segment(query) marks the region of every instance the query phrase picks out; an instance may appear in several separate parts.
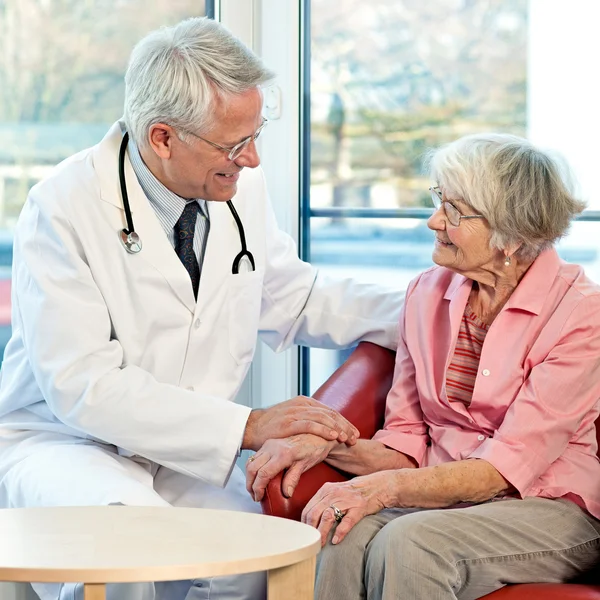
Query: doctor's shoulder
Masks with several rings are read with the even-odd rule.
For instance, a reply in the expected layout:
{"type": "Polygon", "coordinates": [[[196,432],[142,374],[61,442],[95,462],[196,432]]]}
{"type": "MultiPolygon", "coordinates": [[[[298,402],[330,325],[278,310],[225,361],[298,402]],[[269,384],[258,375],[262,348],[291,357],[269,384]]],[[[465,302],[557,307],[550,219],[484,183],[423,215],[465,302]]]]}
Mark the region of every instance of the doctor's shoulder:
{"type": "Polygon", "coordinates": [[[87,196],[98,196],[98,189],[89,148],[69,157],[59,163],[41,180],[33,186],[29,192],[26,204],[36,204],[42,210],[69,212],[70,205],[80,202],[87,196]]]}

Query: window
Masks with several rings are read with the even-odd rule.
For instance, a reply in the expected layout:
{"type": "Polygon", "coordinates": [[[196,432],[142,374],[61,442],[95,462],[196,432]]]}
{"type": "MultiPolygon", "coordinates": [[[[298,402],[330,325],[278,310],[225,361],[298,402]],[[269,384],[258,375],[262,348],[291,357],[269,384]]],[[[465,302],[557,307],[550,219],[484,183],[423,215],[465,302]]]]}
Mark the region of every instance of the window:
{"type": "Polygon", "coordinates": [[[122,115],[124,86],[123,77],[130,52],[136,42],[148,32],[162,25],[173,24],[186,17],[204,15],[205,3],[201,0],[155,0],[148,11],[148,3],[141,0],[102,0],[94,2],[75,0],[0,0],[0,157],[0,356],[10,335],[10,276],[12,257],[12,231],[31,185],[43,178],[56,164],[68,156],[98,142],[112,123],[122,115]]]}
{"type": "MultiPolygon", "coordinates": [[[[586,83],[594,69],[594,31],[589,23],[596,22],[600,8],[582,0],[565,3],[540,0],[369,0],[346,0],[336,3],[325,0],[306,1],[306,30],[310,39],[310,73],[304,83],[310,97],[310,109],[304,116],[310,131],[310,143],[303,149],[306,162],[302,241],[305,257],[324,271],[403,288],[419,272],[430,265],[432,235],[425,223],[431,212],[427,178],[421,173],[422,155],[428,149],[470,133],[493,130],[514,133],[560,151],[572,165],[590,209],[558,248],[564,259],[584,265],[589,275],[600,282],[600,256],[593,240],[600,227],[593,200],[595,140],[600,123],[586,83]]],[[[312,393],[347,354],[330,351],[303,350],[303,393],[312,393]]]]}

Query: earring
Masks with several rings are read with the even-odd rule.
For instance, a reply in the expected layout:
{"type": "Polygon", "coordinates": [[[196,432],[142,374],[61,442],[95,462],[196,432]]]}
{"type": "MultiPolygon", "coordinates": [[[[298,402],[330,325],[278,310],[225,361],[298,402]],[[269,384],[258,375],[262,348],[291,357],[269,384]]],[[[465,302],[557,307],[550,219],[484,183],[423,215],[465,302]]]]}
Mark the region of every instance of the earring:
{"type": "Polygon", "coordinates": [[[505,259],[504,264],[507,268],[508,267],[511,265],[511,258],[508,254],[505,259]]]}

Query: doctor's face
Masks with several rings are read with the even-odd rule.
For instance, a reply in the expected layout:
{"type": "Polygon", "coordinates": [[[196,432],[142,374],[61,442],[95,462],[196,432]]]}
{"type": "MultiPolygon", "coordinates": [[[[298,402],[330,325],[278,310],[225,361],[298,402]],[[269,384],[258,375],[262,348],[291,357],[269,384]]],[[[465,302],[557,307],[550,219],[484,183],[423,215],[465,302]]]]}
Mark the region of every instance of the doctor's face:
{"type": "MultiPolygon", "coordinates": [[[[223,100],[217,99],[214,117],[214,127],[208,132],[187,130],[180,133],[187,133],[186,141],[180,140],[173,128],[158,124],[152,127],[167,129],[166,136],[161,143],[162,147],[155,151],[161,161],[158,167],[160,174],[155,174],[167,188],[184,198],[199,198],[211,201],[227,201],[235,195],[240,172],[244,168],[256,168],[260,162],[255,143],[255,137],[263,125],[262,110],[262,94],[257,87],[240,95],[223,100]],[[229,158],[230,149],[251,138],[236,157],[229,158]]],[[[153,133],[151,129],[151,139],[154,143],[153,133]]]]}

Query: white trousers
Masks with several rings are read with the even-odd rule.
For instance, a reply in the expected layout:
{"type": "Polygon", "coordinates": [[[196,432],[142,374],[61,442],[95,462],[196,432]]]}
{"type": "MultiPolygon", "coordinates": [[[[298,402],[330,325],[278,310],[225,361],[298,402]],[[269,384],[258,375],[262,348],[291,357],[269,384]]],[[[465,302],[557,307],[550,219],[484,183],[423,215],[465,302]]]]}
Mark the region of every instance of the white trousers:
{"type": "MultiPolygon", "coordinates": [[[[226,487],[222,489],[176,472],[141,458],[125,458],[100,445],[78,443],[53,445],[37,450],[10,469],[0,483],[0,507],[15,508],[54,506],[97,506],[113,504],[140,506],[165,506],[213,508],[261,513],[260,506],[252,501],[245,488],[245,479],[240,469],[235,466],[226,487]]],[[[263,572],[253,574],[188,581],[130,584],[111,584],[107,586],[107,600],[264,600],[266,593],[266,576],[263,572]]],[[[83,600],[83,584],[38,584],[32,585],[42,600],[83,600]]]]}

